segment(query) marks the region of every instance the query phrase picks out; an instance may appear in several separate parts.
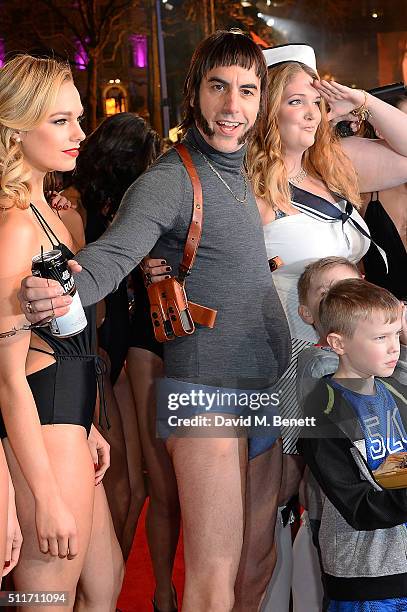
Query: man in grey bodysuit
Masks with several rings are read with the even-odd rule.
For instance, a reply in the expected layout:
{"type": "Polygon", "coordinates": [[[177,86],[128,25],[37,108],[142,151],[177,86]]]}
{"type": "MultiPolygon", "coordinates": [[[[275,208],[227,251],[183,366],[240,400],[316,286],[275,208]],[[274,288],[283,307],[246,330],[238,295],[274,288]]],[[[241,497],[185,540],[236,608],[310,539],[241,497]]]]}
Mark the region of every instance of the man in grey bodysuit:
{"type": "MultiPolygon", "coordinates": [[[[261,51],[250,38],[234,32],[217,32],[202,42],[194,53],[185,84],[185,142],[197,169],[203,187],[204,215],[202,236],[193,270],[186,283],[188,299],[218,311],[215,329],[198,326],[193,336],[178,338],[164,345],[165,375],[176,385],[191,383],[198,388],[267,390],[276,382],[289,364],[290,340],[286,319],[274,286],[268,265],[261,223],[255,199],[245,172],[244,162],[247,139],[261,126],[266,109],[267,68],[261,51]]],[[[241,492],[245,490],[246,439],[215,437],[169,437],[167,445],[177,477],[183,525],[186,577],[183,605],[184,612],[230,611],[234,604],[234,587],[242,549],[244,508],[241,492]]],[[[75,278],[83,305],[94,304],[117,288],[120,282],[149,252],[166,260],[176,271],[181,260],[192,211],[193,192],[188,175],[176,152],[171,150],[163,156],[128,189],[113,224],[99,240],[87,246],[76,258],[83,270],[75,278]]],[[[52,313],[51,297],[56,316],[66,313],[70,298],[60,296],[60,287],[37,277],[29,277],[23,281],[20,296],[23,309],[30,321],[35,322],[52,313]]]]}

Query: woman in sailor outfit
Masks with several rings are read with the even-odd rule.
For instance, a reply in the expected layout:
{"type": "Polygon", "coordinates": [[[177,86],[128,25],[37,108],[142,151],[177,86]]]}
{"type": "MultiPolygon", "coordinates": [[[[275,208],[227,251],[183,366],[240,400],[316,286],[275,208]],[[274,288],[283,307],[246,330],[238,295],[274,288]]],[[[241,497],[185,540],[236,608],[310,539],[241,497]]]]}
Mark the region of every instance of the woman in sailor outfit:
{"type": "MultiPolygon", "coordinates": [[[[299,351],[318,340],[312,325],[306,324],[307,312],[298,313],[297,281],[308,263],[326,256],[343,256],[355,263],[360,261],[370,247],[369,230],[357,210],[360,205],[360,193],[385,189],[405,182],[407,175],[407,119],[402,112],[363,91],[349,88],[334,82],[320,81],[316,71],[315,53],[310,46],[298,44],[271,48],[264,51],[269,70],[269,113],[263,135],[256,138],[249,150],[247,165],[262,219],[268,259],[278,257],[283,264],[273,272],[273,278],[288,319],[292,339],[293,357],[284,379],[295,381],[296,361],[299,351]],[[332,128],[338,121],[347,120],[357,124],[368,117],[370,122],[384,139],[374,141],[353,137],[340,141],[332,128]]],[[[295,395],[287,381],[286,402],[281,408],[288,417],[296,415],[295,395]]],[[[288,454],[295,452],[295,438],[286,430],[283,434],[283,451],[288,454]]],[[[272,596],[263,609],[288,610],[288,604],[272,596]]],[[[299,483],[295,476],[278,502],[283,505],[299,483]]],[[[285,588],[289,598],[289,582],[285,588]]],[[[254,438],[250,446],[257,446],[254,438]]],[[[285,458],[284,467],[290,462],[285,458]]],[[[378,247],[383,258],[385,253],[378,247]]]]}

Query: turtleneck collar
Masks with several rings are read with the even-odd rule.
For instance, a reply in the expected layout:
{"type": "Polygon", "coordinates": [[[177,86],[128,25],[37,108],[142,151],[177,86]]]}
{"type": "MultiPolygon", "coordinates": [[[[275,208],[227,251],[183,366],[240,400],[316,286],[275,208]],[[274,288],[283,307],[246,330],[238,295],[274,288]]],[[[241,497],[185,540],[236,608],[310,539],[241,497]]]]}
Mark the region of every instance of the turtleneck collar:
{"type": "Polygon", "coordinates": [[[242,146],[239,150],[229,153],[222,152],[215,149],[209,144],[205,140],[195,125],[189,128],[185,136],[185,141],[189,144],[198,149],[214,164],[215,164],[220,168],[231,171],[235,170],[239,171],[241,169],[247,148],[246,144],[242,146]]]}

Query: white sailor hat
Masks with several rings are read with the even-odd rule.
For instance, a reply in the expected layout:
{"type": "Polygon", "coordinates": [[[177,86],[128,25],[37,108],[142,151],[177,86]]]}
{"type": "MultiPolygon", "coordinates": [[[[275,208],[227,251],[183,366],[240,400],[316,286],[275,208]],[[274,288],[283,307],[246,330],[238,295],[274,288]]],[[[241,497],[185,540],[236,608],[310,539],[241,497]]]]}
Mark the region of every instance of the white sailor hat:
{"type": "Polygon", "coordinates": [[[262,50],[268,67],[274,66],[286,62],[299,62],[304,64],[316,71],[316,58],[314,50],[311,46],[304,44],[299,44],[295,43],[293,44],[289,44],[277,46],[262,50]]]}

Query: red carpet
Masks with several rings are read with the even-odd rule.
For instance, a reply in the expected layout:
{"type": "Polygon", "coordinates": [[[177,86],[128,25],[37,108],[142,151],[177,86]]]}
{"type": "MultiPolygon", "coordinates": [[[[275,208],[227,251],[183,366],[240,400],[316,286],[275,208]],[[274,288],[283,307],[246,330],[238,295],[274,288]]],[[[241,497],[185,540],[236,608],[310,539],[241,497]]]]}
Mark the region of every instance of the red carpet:
{"type": "MultiPolygon", "coordinates": [[[[126,573],[122,590],[117,606],[122,612],[152,612],[152,606],[151,601],[154,591],[154,581],[144,526],[147,505],[145,504],[138,523],[136,534],[131,552],[126,567],[126,573]]],[[[181,604],[184,579],[183,550],[181,536],[175,561],[173,579],[177,590],[179,603],[181,604]]]]}

